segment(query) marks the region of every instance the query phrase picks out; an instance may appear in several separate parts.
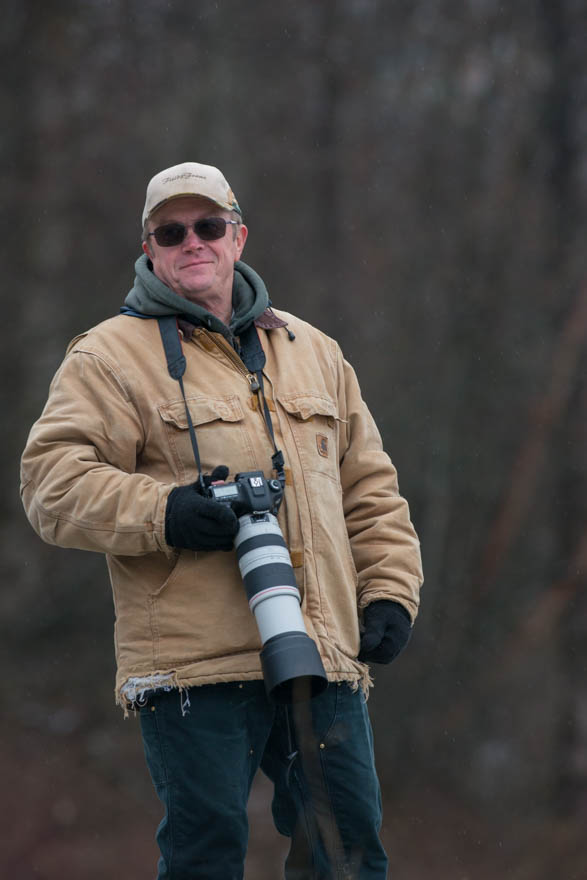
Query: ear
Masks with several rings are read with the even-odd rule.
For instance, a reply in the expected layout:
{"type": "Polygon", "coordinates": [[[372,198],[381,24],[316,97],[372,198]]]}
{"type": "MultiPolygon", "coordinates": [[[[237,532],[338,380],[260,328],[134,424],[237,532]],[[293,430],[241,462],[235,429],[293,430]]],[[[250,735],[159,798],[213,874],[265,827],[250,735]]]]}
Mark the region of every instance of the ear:
{"type": "Polygon", "coordinates": [[[152,260],[153,256],[150,249],[147,241],[143,240],[142,245],[143,252],[147,255],[148,258],[152,260]]]}
{"type": "Polygon", "coordinates": [[[236,260],[239,260],[244,248],[248,235],[248,229],[243,223],[238,230],[236,239],[235,243],[236,247],[236,260]]]}

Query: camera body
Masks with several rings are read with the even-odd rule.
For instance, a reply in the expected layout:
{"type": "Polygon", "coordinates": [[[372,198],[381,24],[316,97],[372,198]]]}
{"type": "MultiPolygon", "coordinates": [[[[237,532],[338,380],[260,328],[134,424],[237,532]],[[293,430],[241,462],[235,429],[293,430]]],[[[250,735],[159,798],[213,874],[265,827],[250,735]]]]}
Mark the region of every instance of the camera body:
{"type": "Polygon", "coordinates": [[[263,513],[268,512],[276,515],[283,497],[283,490],[278,480],[274,479],[267,481],[261,471],[238,473],[233,483],[223,483],[217,486],[211,485],[209,489],[209,497],[221,503],[229,504],[239,516],[246,513],[263,513]]]}
{"type": "Polygon", "coordinates": [[[209,497],[220,503],[231,505],[239,520],[239,529],[234,541],[239,567],[251,609],[255,617],[263,645],[260,655],[267,695],[272,702],[285,703],[306,700],[322,692],[327,686],[328,682],[316,644],[307,634],[301,611],[301,599],[289,553],[276,517],[283,495],[281,483],[274,479],[266,480],[261,470],[236,474],[235,482],[209,486],[209,497]]]}

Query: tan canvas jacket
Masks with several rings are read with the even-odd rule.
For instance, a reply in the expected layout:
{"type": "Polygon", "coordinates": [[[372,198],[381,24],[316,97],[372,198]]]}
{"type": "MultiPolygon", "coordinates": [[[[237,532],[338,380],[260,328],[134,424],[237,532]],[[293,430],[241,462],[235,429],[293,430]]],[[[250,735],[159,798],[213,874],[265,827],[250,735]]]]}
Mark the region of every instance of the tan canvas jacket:
{"type": "MultiPolygon", "coordinates": [[[[175,485],[193,482],[197,475],[180,387],[168,374],[157,322],[119,315],[75,339],[53,381],[45,409],[31,431],[22,460],[22,498],[29,519],[40,536],[51,544],[106,553],[112,583],[116,616],[117,698],[124,704],[129,702],[129,681],[168,681],[179,687],[262,677],[259,655],[261,644],[233,553],[178,551],[166,545],[164,524],[167,495],[175,485]]],[[[395,468],[382,449],[379,433],[363,401],[355,375],[333,340],[296,317],[278,312],[295,334],[294,342],[283,329],[257,331],[266,354],[265,387],[277,443],[285,456],[287,483],[279,519],[295,570],[308,634],[317,642],[329,679],[368,684],[368,667],[358,662],[360,610],[372,601],[383,598],[398,601],[415,617],[422,578],[419,546],[405,501],[398,493],[395,468]]],[[[270,476],[272,444],[245,365],[223,337],[199,327],[183,345],[186,358],[185,391],[198,439],[203,473],[226,463],[232,480],[238,472],[260,469],[270,476]]]]}

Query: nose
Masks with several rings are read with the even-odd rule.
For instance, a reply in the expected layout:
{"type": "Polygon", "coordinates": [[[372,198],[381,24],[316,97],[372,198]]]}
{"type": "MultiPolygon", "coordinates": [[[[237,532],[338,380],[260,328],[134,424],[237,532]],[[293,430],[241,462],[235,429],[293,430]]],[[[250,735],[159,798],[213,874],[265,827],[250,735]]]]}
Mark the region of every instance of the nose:
{"type": "Polygon", "coordinates": [[[195,232],[193,224],[186,226],[186,235],[182,243],[182,247],[185,249],[197,248],[198,247],[203,247],[202,241],[195,232]]]}

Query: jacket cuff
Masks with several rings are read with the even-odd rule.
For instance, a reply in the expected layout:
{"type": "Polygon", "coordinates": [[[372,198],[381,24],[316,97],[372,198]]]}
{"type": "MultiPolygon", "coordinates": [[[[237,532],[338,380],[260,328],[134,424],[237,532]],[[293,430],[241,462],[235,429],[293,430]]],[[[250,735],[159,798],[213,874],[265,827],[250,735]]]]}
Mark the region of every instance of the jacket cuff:
{"type": "Polygon", "coordinates": [[[403,597],[391,594],[381,589],[375,589],[370,591],[368,588],[362,592],[358,602],[358,609],[361,617],[366,607],[376,601],[382,600],[395,602],[407,611],[412,627],[418,614],[418,605],[412,601],[403,597]]]}
{"type": "Polygon", "coordinates": [[[156,513],[156,517],[153,524],[154,536],[157,545],[157,549],[164,553],[167,557],[172,557],[176,555],[177,551],[166,542],[166,518],[167,502],[172,490],[177,487],[176,483],[163,486],[160,492],[156,513]]]}

